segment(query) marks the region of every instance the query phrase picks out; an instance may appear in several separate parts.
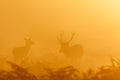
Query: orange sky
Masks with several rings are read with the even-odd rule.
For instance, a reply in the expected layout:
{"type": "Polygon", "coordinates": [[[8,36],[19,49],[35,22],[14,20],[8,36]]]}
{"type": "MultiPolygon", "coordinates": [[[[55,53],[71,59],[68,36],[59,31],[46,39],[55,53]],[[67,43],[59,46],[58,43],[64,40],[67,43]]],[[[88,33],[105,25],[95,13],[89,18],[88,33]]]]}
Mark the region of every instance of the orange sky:
{"type": "Polygon", "coordinates": [[[85,66],[93,66],[101,64],[105,64],[108,63],[109,58],[111,55],[116,57],[119,58],[120,54],[120,49],[119,51],[120,45],[120,15],[120,1],[118,0],[91,0],[93,1],[87,0],[18,0],[1,0],[0,3],[0,38],[1,36],[0,44],[1,50],[0,48],[1,55],[7,56],[11,56],[11,52],[14,47],[23,45],[24,39],[24,37],[29,36],[33,39],[36,43],[32,49],[31,48],[31,53],[35,53],[33,57],[40,55],[44,55],[44,53],[51,53],[51,52],[55,53],[59,49],[59,45],[56,39],[56,35],[57,36],[59,32],[64,31],[65,32],[65,36],[70,36],[71,31],[72,32],[76,32],[76,37],[73,42],[73,44],[75,43],[79,43],[83,45],[85,51],[84,53],[84,57],[83,61],[85,66]]]}

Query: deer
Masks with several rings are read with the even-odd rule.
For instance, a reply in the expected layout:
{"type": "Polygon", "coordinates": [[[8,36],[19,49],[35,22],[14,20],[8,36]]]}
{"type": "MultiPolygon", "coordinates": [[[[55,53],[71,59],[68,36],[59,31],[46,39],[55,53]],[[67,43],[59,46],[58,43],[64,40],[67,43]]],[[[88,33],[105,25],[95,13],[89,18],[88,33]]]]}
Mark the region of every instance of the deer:
{"type": "Polygon", "coordinates": [[[60,46],[60,51],[58,52],[65,54],[63,55],[69,59],[74,60],[80,59],[83,54],[83,49],[82,45],[78,44],[74,45],[70,45],[70,44],[73,39],[75,35],[75,33],[72,33],[72,34],[71,38],[67,41],[63,41],[63,33],[61,33],[59,37],[56,38],[58,39],[60,46]]]}
{"type": "Polygon", "coordinates": [[[24,60],[25,56],[26,58],[28,54],[31,48],[31,47],[34,43],[30,38],[26,39],[28,38],[24,38],[25,42],[25,45],[21,47],[17,47],[13,49],[13,55],[15,60],[20,60],[20,61],[24,60]]]}

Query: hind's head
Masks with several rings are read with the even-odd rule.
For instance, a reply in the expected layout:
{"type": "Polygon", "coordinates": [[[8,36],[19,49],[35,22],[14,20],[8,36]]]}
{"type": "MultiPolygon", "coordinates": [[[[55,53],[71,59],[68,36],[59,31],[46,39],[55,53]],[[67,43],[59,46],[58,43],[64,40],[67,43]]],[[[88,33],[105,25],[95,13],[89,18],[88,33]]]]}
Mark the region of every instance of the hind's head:
{"type": "Polygon", "coordinates": [[[27,46],[28,45],[33,45],[35,43],[30,39],[32,38],[26,38],[24,39],[27,46]]]}

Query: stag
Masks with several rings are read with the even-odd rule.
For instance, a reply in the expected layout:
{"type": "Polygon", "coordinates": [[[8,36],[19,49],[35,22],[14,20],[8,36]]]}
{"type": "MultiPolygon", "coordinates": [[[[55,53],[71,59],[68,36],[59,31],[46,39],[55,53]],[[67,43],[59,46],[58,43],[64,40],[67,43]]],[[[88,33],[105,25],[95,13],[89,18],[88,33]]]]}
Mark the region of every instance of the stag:
{"type": "Polygon", "coordinates": [[[21,61],[27,56],[29,52],[31,47],[34,43],[30,38],[28,39],[25,38],[24,41],[25,39],[25,45],[21,47],[17,47],[13,49],[13,55],[15,60],[21,60],[21,61]]]}
{"type": "Polygon", "coordinates": [[[83,47],[79,44],[73,45],[71,46],[70,44],[73,39],[75,35],[74,32],[72,35],[70,39],[71,40],[65,41],[63,41],[63,33],[61,33],[59,37],[57,37],[58,40],[60,44],[61,48],[60,47],[60,52],[64,53],[64,55],[68,58],[72,59],[72,60],[81,58],[81,57],[83,53],[83,47]]]}

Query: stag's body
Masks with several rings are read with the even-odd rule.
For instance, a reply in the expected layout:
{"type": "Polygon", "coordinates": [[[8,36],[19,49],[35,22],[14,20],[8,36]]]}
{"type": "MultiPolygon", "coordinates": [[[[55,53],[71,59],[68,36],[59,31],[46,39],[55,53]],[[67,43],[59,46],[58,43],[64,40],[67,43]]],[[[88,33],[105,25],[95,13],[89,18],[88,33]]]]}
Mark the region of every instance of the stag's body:
{"type": "Polygon", "coordinates": [[[16,60],[21,60],[27,56],[33,43],[31,40],[32,39],[25,39],[26,43],[25,41],[25,46],[21,47],[17,47],[13,49],[13,53],[15,61],[16,60]]]}
{"type": "Polygon", "coordinates": [[[74,61],[75,60],[77,60],[81,58],[83,54],[83,48],[80,44],[74,45],[71,46],[70,43],[74,36],[74,33],[72,36],[70,40],[66,42],[65,43],[62,39],[63,35],[62,33],[60,36],[61,37],[57,39],[59,40],[61,46],[60,51],[60,52],[64,53],[65,56],[70,59],[74,61]]]}
{"type": "Polygon", "coordinates": [[[81,58],[81,57],[83,54],[83,49],[81,45],[73,45],[73,46],[66,48],[68,49],[63,49],[63,51],[64,55],[68,57],[69,58],[74,59],[81,58]]]}

